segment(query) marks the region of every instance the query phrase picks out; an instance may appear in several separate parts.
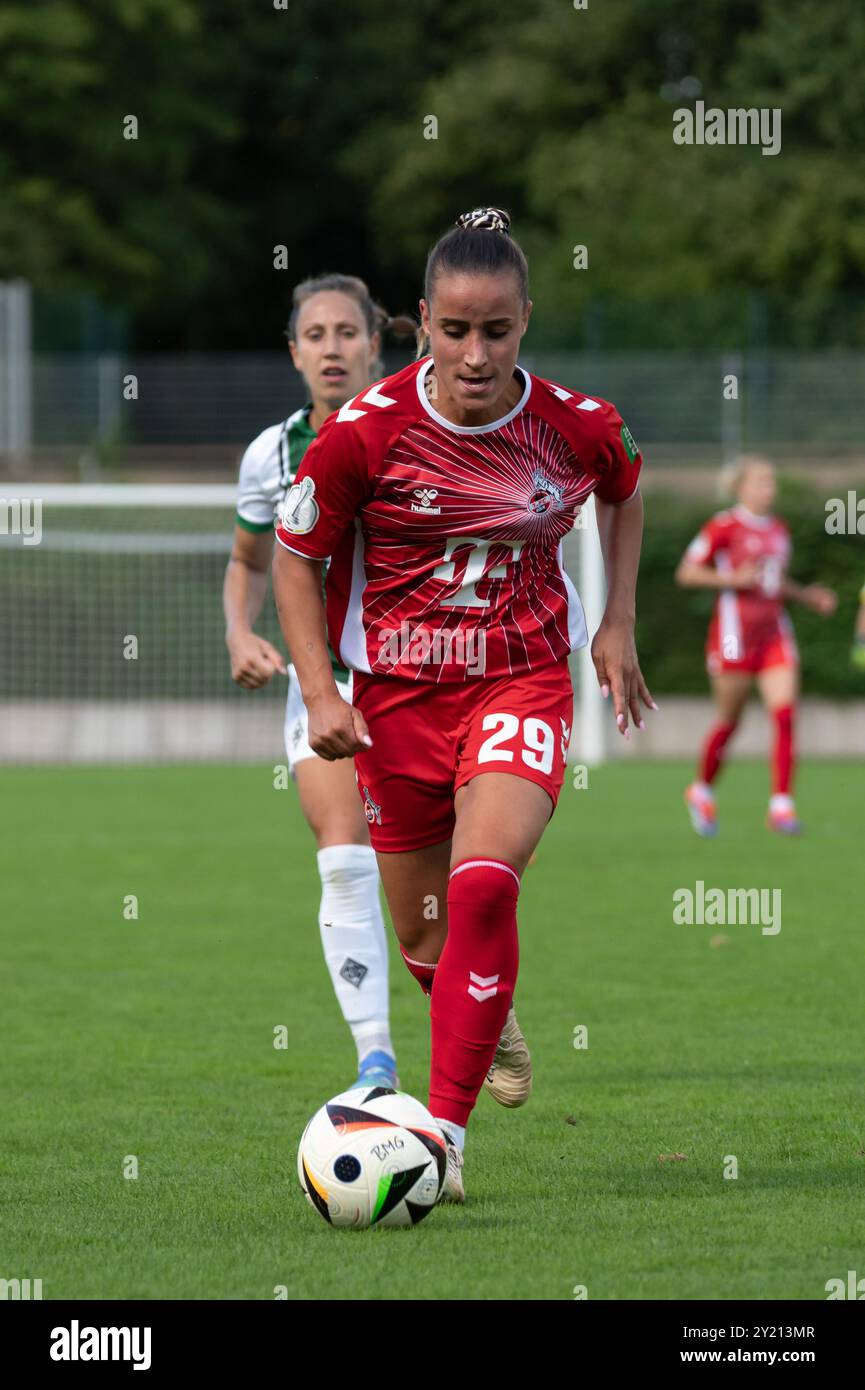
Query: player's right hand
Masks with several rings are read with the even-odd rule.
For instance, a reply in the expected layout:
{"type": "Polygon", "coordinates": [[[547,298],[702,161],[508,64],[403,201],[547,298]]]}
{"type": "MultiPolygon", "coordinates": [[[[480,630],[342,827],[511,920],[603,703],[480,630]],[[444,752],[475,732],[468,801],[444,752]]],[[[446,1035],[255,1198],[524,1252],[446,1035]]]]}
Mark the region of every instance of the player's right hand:
{"type": "Polygon", "coordinates": [[[328,761],[333,761],[345,757],[351,757],[373,744],[366,723],[360,711],[346,702],[334,687],[334,691],[307,702],[308,716],[308,743],[317,755],[328,761]]]}
{"type": "Polygon", "coordinates": [[[266,684],[275,673],[285,674],[286,668],[285,663],[279,652],[265,639],[251,632],[229,640],[228,645],[231,664],[232,679],[245,688],[256,689],[266,684]]]}
{"type": "Polygon", "coordinates": [[[728,575],[724,577],[724,587],[729,587],[739,590],[749,589],[757,585],[760,574],[760,565],[753,561],[745,561],[728,575]]]}

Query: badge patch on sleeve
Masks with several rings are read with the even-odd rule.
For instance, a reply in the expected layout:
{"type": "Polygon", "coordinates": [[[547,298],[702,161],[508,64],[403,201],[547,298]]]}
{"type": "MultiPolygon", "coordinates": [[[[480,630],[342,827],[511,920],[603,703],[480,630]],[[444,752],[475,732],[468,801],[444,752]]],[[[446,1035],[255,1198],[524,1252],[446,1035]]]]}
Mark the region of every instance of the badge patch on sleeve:
{"type": "Polygon", "coordinates": [[[630,462],[633,463],[639,451],[635,440],[628,427],[623,423],[621,430],[621,440],[626,453],[630,462]]]}
{"type": "Polygon", "coordinates": [[[303,535],[309,533],[315,526],[319,517],[319,507],[314,497],[315,485],[314,480],[308,476],[301,482],[293,485],[286,494],[282,515],[282,523],[286,530],[295,535],[303,535]]]}

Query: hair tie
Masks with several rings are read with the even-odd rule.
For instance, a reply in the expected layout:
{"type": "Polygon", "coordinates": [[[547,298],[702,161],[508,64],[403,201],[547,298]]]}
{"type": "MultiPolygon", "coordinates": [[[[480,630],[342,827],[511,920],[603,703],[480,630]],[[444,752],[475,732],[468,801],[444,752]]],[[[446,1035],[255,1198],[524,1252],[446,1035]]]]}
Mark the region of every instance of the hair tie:
{"type": "Polygon", "coordinates": [[[484,207],[462,214],[456,221],[455,225],[462,229],[477,229],[495,231],[509,236],[510,217],[504,210],[491,207],[484,207]]]}

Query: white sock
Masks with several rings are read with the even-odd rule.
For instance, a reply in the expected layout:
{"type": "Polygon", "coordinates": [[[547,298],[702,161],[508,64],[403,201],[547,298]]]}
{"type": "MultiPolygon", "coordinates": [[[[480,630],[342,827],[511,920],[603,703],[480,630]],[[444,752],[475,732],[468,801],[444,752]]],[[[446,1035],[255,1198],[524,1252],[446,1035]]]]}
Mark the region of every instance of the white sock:
{"type": "Polygon", "coordinates": [[[379,897],[379,879],[375,854],[370,846],[348,844],[327,847],[318,851],[317,858],[322,887],[319,922],[323,950],[338,1002],[357,1045],[359,1063],[371,1051],[380,1049],[395,1055],[389,1029],[388,958],[384,924],[379,897]]]}
{"type": "Polygon", "coordinates": [[[393,1047],[387,1022],[382,1023],[376,1019],[368,1023],[352,1023],[350,1026],[357,1048],[359,1066],[368,1055],[377,1051],[384,1051],[394,1056],[393,1047]]]}
{"type": "Polygon", "coordinates": [[[710,800],[714,800],[714,793],[711,787],[707,783],[698,781],[694,783],[694,788],[702,795],[710,800]]]}
{"type": "Polygon", "coordinates": [[[769,809],[771,814],[786,813],[790,813],[794,811],[794,803],[792,797],[787,794],[774,794],[770,797],[769,804],[769,809]]]}
{"type": "Polygon", "coordinates": [[[464,1150],[466,1133],[466,1128],[455,1123],[438,1117],[434,1117],[436,1123],[439,1127],[453,1142],[462,1154],[464,1150]]]}

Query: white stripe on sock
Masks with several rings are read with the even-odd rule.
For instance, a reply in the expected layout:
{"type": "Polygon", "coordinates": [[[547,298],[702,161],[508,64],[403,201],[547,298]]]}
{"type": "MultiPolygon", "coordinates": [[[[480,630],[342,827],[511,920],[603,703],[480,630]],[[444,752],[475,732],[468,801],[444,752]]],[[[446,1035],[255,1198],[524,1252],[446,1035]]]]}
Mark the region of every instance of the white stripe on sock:
{"type": "Polygon", "coordinates": [[[520,880],[514,869],[510,866],[499,861],[487,860],[488,859],[480,860],[465,861],[450,873],[449,877],[452,878],[461,873],[467,869],[477,867],[488,867],[495,868],[510,873],[514,878],[519,887],[520,880]]]}

